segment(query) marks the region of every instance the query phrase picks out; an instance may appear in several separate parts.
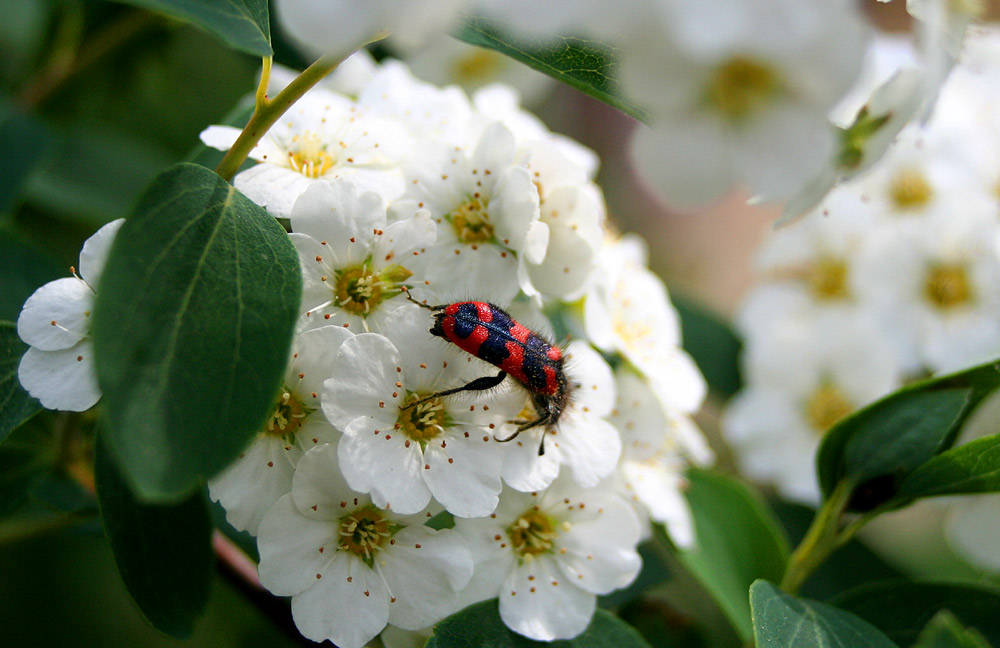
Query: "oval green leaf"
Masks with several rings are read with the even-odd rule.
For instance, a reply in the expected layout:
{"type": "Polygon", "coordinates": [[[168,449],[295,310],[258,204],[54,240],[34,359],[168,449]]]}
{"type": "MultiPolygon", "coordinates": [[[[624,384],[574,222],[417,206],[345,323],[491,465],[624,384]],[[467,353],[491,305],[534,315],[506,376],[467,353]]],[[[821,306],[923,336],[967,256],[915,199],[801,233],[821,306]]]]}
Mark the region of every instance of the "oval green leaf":
{"type": "Polygon", "coordinates": [[[686,493],[694,519],[697,544],[693,549],[679,551],[678,558],[707,590],[722,609],[742,640],[749,640],[753,631],[747,594],[748,588],[756,579],[780,580],[784,573],[788,557],[787,541],[776,518],[759,497],[739,481],[722,475],[699,470],[689,472],[690,487],[686,493]]]}
{"type": "Polygon", "coordinates": [[[914,648],[992,648],[975,629],[964,628],[955,616],[947,610],[943,610],[932,619],[922,631],[914,648]]]}
{"type": "Polygon", "coordinates": [[[181,163],[159,176],[142,196],[114,241],[95,299],[93,327],[97,369],[109,428],[108,442],[134,487],[146,499],[174,499],[186,495],[228,464],[263,425],[274,404],[288,358],[302,290],[298,257],[284,230],[267,213],[206,168],[181,163]]]}
{"type": "Polygon", "coordinates": [[[750,603],[752,610],[755,642],[757,646],[772,648],[899,648],[876,628],[865,621],[849,613],[819,602],[794,597],[784,593],[771,583],[761,580],[754,583],[750,589],[750,603]]]}
{"type": "Polygon", "coordinates": [[[540,647],[563,648],[650,648],[648,644],[636,630],[612,614],[597,609],[586,631],[574,639],[549,642],[534,641],[517,634],[505,626],[499,615],[497,600],[489,600],[472,605],[446,619],[435,626],[434,635],[425,643],[425,648],[519,648],[540,647]]]}
{"type": "Polygon", "coordinates": [[[1000,491],[1000,434],[981,438],[951,449],[934,457],[911,473],[903,482],[900,488],[900,498],[907,500],[933,496],[995,492],[1000,491]]]}
{"type": "Polygon", "coordinates": [[[130,489],[103,443],[97,442],[95,450],[95,481],[103,524],[119,571],[128,591],[144,615],[159,630],[178,639],[190,636],[195,622],[207,604],[212,571],[211,524],[205,494],[199,491],[179,502],[171,504],[150,504],[140,501],[130,489]]]}
{"type": "Polygon", "coordinates": [[[860,410],[836,424],[826,435],[817,454],[817,468],[822,493],[828,497],[842,480],[847,480],[854,488],[851,504],[853,510],[869,510],[893,500],[897,495],[900,484],[915,470],[936,455],[951,447],[961,426],[982,399],[1000,385],[998,363],[994,362],[954,374],[917,383],[894,393],[860,410]]]}
{"type": "Polygon", "coordinates": [[[917,641],[920,630],[943,609],[950,610],[964,626],[972,627],[982,634],[990,644],[1000,646],[1000,589],[979,584],[935,583],[918,583],[902,580],[894,580],[867,585],[845,592],[832,599],[831,603],[860,617],[875,626],[900,645],[908,646],[917,641]]]}
{"type": "Polygon", "coordinates": [[[597,40],[555,35],[547,39],[514,34],[501,20],[482,17],[467,17],[454,35],[459,39],[472,45],[495,50],[599,100],[612,106],[641,121],[645,119],[645,112],[640,108],[624,100],[620,93],[619,83],[616,78],[618,62],[615,47],[597,40]]]}
{"type": "Polygon", "coordinates": [[[191,22],[216,35],[233,48],[252,55],[271,56],[268,4],[266,0],[117,0],[121,2],[164,13],[177,18],[191,22]]]}
{"type": "Polygon", "coordinates": [[[29,395],[21,386],[18,377],[18,368],[20,361],[28,346],[21,341],[17,334],[16,325],[12,322],[0,321],[0,442],[6,439],[9,434],[29,418],[42,409],[40,403],[29,395]]]}

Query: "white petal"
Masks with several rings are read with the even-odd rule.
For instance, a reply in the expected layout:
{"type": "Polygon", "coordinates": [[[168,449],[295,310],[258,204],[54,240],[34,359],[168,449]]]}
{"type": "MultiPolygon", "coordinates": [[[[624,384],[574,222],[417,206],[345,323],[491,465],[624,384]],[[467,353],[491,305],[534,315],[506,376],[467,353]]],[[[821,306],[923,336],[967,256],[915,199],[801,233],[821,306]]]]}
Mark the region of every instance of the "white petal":
{"type": "Polygon", "coordinates": [[[539,200],[537,190],[533,182],[529,171],[522,167],[510,167],[499,177],[489,204],[490,219],[495,228],[495,236],[508,248],[518,252],[528,252],[530,261],[537,262],[543,257],[548,237],[547,229],[530,232],[531,224],[539,220],[539,200]],[[530,241],[532,247],[531,251],[525,250],[529,232],[535,239],[530,241]]]}
{"type": "Polygon", "coordinates": [[[604,416],[610,413],[614,405],[616,396],[615,383],[611,369],[601,356],[584,341],[576,340],[566,348],[566,373],[572,385],[570,408],[595,416],[604,416]]]}
{"type": "Polygon", "coordinates": [[[342,343],[354,335],[342,326],[324,326],[303,332],[296,338],[294,346],[295,354],[286,377],[286,386],[294,390],[297,396],[307,407],[318,408],[320,401],[319,396],[323,390],[323,382],[330,377],[336,356],[342,343]]]}
{"type": "Polygon", "coordinates": [[[543,555],[516,568],[506,578],[502,587],[499,601],[500,617],[509,628],[529,638],[541,641],[572,638],[583,632],[589,624],[596,605],[596,596],[577,587],[557,568],[552,557],[543,555]]]}
{"type": "Polygon", "coordinates": [[[411,526],[394,535],[395,545],[380,555],[384,576],[390,592],[396,598],[390,605],[390,623],[405,629],[416,630],[429,626],[457,609],[459,591],[467,585],[473,573],[472,559],[465,541],[459,533],[451,530],[436,531],[425,526],[411,526]]]}
{"type": "Polygon", "coordinates": [[[362,506],[368,503],[368,497],[361,495],[362,491],[351,488],[339,469],[338,444],[322,444],[314,447],[304,454],[297,463],[292,484],[293,500],[301,515],[311,519],[324,520],[338,519],[353,501],[362,506]]]}
{"type": "Polygon", "coordinates": [[[567,553],[559,554],[558,565],[576,586],[597,594],[604,594],[632,583],[641,568],[641,560],[636,550],[639,541],[641,528],[634,512],[626,503],[613,496],[602,497],[595,494],[587,502],[589,509],[599,505],[600,514],[593,519],[574,523],[568,532],[561,534],[556,541],[559,546],[567,549],[567,553]]]}
{"type": "Polygon", "coordinates": [[[424,452],[424,460],[431,468],[424,471],[424,478],[434,497],[452,514],[461,517],[479,517],[489,515],[496,507],[502,486],[500,476],[505,453],[503,448],[487,434],[484,442],[482,434],[473,434],[467,438],[457,435],[450,435],[446,442],[439,439],[431,440],[424,452]],[[441,447],[442,443],[446,443],[446,447],[441,447]]]}
{"type": "Polygon", "coordinates": [[[344,341],[337,355],[331,377],[324,382],[322,400],[324,414],[333,425],[343,431],[351,421],[359,417],[373,417],[390,424],[395,420],[398,406],[402,403],[405,396],[404,389],[395,386],[397,381],[402,381],[400,354],[388,339],[378,334],[368,333],[355,336],[344,341]]]}
{"type": "Polygon", "coordinates": [[[305,637],[318,642],[328,639],[341,648],[361,648],[385,627],[389,614],[389,595],[382,580],[366,565],[354,557],[338,556],[311,588],[292,598],[292,614],[297,627],[305,637]]]}
{"type": "Polygon", "coordinates": [[[117,219],[104,225],[84,243],[80,256],[79,276],[93,288],[97,288],[112,244],[125,219],[117,219]]]}
{"type": "MultiPolygon", "coordinates": [[[[519,434],[517,438],[509,442],[508,452],[503,465],[503,480],[513,489],[523,492],[534,492],[543,490],[548,487],[559,474],[561,451],[555,442],[556,436],[546,440],[546,454],[539,456],[538,451],[543,430],[536,428],[519,434]]],[[[504,439],[503,432],[497,435],[504,439]]]]}
{"type": "Polygon", "coordinates": [[[233,185],[255,203],[263,207],[272,215],[279,218],[289,218],[296,200],[307,188],[318,181],[293,170],[268,163],[261,163],[237,174],[233,185]]]}
{"type": "Polygon", "coordinates": [[[68,277],[50,282],[40,287],[26,300],[17,322],[18,334],[23,341],[41,351],[54,351],[70,348],[89,335],[91,326],[90,315],[93,303],[94,292],[88,284],[76,278],[68,277]]]}
{"type": "Polygon", "coordinates": [[[325,242],[337,259],[338,267],[345,268],[360,263],[371,251],[371,244],[375,236],[374,231],[384,228],[386,224],[385,202],[380,196],[372,192],[361,192],[356,184],[346,179],[316,182],[302,193],[292,209],[291,222],[292,230],[325,242]]]}
{"type": "Polygon", "coordinates": [[[336,522],[328,520],[312,520],[301,516],[290,494],[282,497],[270,508],[260,524],[257,541],[260,558],[258,571],[262,584],[276,595],[293,595],[312,587],[317,583],[316,575],[322,573],[330,562],[337,547],[336,522]]]}
{"type": "Polygon", "coordinates": [[[562,463],[569,468],[576,483],[583,487],[592,487],[614,470],[621,452],[621,443],[617,430],[605,420],[592,416],[576,415],[572,412],[564,416],[557,429],[558,435],[554,437],[553,445],[557,445],[561,453],[562,463]]]}
{"type": "Polygon", "coordinates": [[[70,348],[57,351],[41,351],[30,347],[21,360],[18,371],[18,376],[22,386],[45,407],[49,409],[71,411],[85,411],[97,403],[101,396],[101,390],[98,386],[92,344],[88,338],[70,348]]]}
{"type": "Polygon", "coordinates": [[[436,239],[437,226],[431,218],[429,210],[419,209],[412,217],[402,221],[390,224],[384,228],[384,233],[376,242],[373,252],[374,265],[379,269],[395,263],[401,264],[406,268],[409,264],[409,257],[412,257],[412,251],[430,246],[436,239]]]}
{"type": "Polygon", "coordinates": [[[231,126],[217,125],[211,125],[200,133],[200,139],[205,145],[221,151],[228,151],[236,141],[243,130],[231,126]]]}
{"type": "Polygon", "coordinates": [[[260,523],[270,506],[282,496],[291,492],[294,463],[302,453],[299,447],[287,445],[283,438],[261,433],[236,461],[220,474],[209,481],[209,492],[212,499],[218,502],[225,508],[227,521],[236,529],[257,535],[260,523]]]}
{"type": "Polygon", "coordinates": [[[368,419],[360,418],[348,425],[339,446],[339,464],[347,481],[355,490],[371,493],[372,499],[377,506],[404,514],[412,514],[423,510],[430,503],[431,494],[424,481],[425,466],[418,443],[409,441],[403,433],[398,433],[390,427],[378,430],[376,435],[368,419]]]}

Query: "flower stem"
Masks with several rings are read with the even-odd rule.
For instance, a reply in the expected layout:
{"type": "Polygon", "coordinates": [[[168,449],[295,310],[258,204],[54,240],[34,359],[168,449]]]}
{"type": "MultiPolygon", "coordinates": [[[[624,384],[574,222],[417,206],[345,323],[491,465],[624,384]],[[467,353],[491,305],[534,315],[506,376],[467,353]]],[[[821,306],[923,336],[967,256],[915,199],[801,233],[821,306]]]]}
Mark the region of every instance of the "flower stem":
{"type": "Polygon", "coordinates": [[[849,482],[841,482],[817,512],[809,529],[797,548],[793,551],[780,586],[783,591],[794,595],[811,573],[835,550],[847,541],[870,517],[866,516],[858,519],[841,532],[840,523],[851,493],[851,488],[849,482]]]}
{"type": "Polygon", "coordinates": [[[269,81],[272,62],[270,57],[264,57],[261,79],[256,94],[254,113],[233,145],[216,168],[216,173],[227,181],[231,181],[237,171],[263,136],[291,106],[311,88],[340,64],[347,57],[326,55],[318,59],[297,77],[273,99],[269,99],[266,94],[269,81]]]}

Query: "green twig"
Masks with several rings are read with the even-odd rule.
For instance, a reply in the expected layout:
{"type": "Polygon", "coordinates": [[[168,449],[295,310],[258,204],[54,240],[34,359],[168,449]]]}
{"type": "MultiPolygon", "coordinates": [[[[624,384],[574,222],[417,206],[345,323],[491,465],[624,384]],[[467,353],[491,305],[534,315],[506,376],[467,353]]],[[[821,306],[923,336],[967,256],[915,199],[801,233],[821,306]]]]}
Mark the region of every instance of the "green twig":
{"type": "MultiPolygon", "coordinates": [[[[805,536],[790,557],[784,576],[780,585],[781,589],[790,594],[797,593],[802,584],[808,577],[830,554],[850,537],[840,537],[840,520],[849,500],[851,489],[847,482],[841,482],[827,500],[822,504],[805,536]]],[[[854,529],[849,532],[851,536],[858,529],[854,529]]]]}

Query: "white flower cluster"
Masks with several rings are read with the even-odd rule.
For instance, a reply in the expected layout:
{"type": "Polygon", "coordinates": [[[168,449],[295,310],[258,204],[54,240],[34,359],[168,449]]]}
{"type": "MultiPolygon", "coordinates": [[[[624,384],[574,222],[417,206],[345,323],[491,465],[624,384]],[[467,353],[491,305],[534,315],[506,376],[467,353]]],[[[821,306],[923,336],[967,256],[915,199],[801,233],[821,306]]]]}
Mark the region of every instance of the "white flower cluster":
{"type": "MultiPolygon", "coordinates": [[[[690,418],[705,395],[704,381],[680,346],[679,324],[662,283],[649,272],[641,242],[605,233],[603,197],[592,180],[598,164],[592,152],[551,132],[518,105],[517,95],[501,85],[484,88],[470,99],[456,88],[440,88],[415,80],[403,65],[389,61],[358,78],[355,70],[312,90],[273,127],[250,156],[259,163],[235,177],[235,186],[278,217],[288,219],[305,280],[301,314],[283,392],[267,428],[230,468],[210,483],[210,494],[225,507],[230,524],[258,536],[261,581],[274,593],[291,596],[295,621],[305,636],[347,647],[363,645],[389,624],[408,630],[422,629],[478,599],[499,598],[500,615],[511,629],[536,640],[575,637],[588,625],[598,595],[626,586],[641,568],[636,547],[649,520],[665,524],[678,545],[693,543],[690,515],[682,493],[687,465],[712,461],[711,453],[690,418]],[[561,351],[565,363],[547,367],[565,378],[569,396],[554,426],[521,427],[540,416],[532,391],[509,375],[496,389],[439,394],[496,374],[499,368],[429,332],[436,316],[412,300],[431,306],[469,300],[493,303],[550,343],[556,326],[577,338],[561,351]],[[435,530],[424,523],[444,511],[454,517],[454,527],[435,530]]],[[[236,141],[237,129],[213,125],[201,137],[222,150],[236,141]]],[[[504,350],[515,367],[525,349],[512,339],[481,342],[504,350]]]]}
{"type": "Polygon", "coordinates": [[[723,429],[746,475],[775,485],[784,497],[809,503],[818,501],[813,457],[823,434],[840,418],[913,380],[1000,357],[1000,123],[995,108],[1000,96],[1000,31],[975,31],[969,35],[963,58],[942,89],[935,112],[925,127],[913,125],[902,131],[883,160],[867,174],[834,190],[814,213],[792,226],[772,232],[757,256],[758,283],[746,299],[738,324],[747,344],[743,360],[746,388],[728,405],[723,429]]]}

